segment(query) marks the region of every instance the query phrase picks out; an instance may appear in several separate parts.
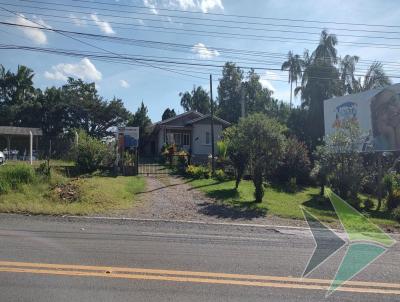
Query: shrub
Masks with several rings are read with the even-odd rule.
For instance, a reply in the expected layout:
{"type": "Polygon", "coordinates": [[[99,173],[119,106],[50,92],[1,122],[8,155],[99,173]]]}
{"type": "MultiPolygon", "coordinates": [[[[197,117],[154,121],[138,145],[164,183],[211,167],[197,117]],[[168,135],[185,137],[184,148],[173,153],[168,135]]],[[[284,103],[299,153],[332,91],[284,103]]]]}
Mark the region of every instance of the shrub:
{"type": "Polygon", "coordinates": [[[372,210],[374,206],[374,204],[372,200],[368,198],[368,200],[367,198],[364,202],[364,209],[368,211],[372,210]]]}
{"type": "Polygon", "coordinates": [[[215,172],[214,178],[219,181],[221,182],[226,180],[227,178],[225,172],[221,169],[217,169],[215,172]]]}
{"type": "Polygon", "coordinates": [[[18,189],[22,184],[26,184],[31,183],[35,180],[36,176],[35,177],[35,172],[32,166],[25,164],[19,164],[15,165],[7,165],[0,167],[0,194],[5,193],[12,189],[18,189]]]}
{"type": "Polygon", "coordinates": [[[330,185],[334,192],[346,200],[350,199],[357,200],[357,195],[361,188],[363,177],[365,173],[361,156],[358,149],[361,138],[361,131],[357,123],[350,121],[345,123],[333,133],[325,137],[324,145],[317,147],[316,153],[317,163],[321,167],[322,175],[326,178],[321,180],[321,183],[326,182],[330,185]]]}
{"type": "Polygon", "coordinates": [[[388,195],[387,200],[386,206],[388,211],[392,211],[396,208],[400,206],[400,190],[396,189],[398,190],[394,190],[391,194],[388,195]]]}
{"type": "Polygon", "coordinates": [[[186,174],[190,177],[197,179],[209,178],[210,176],[210,171],[207,167],[190,165],[186,168],[186,174]]]}
{"type": "Polygon", "coordinates": [[[399,206],[394,209],[392,214],[394,219],[400,223],[400,206],[399,206]]]}
{"type": "Polygon", "coordinates": [[[223,161],[225,160],[227,155],[228,143],[225,141],[218,141],[217,144],[217,151],[219,159],[223,161]]]}
{"type": "Polygon", "coordinates": [[[79,134],[79,141],[78,146],[75,146],[74,151],[74,156],[76,167],[80,173],[90,173],[95,171],[100,168],[102,163],[108,156],[108,152],[110,152],[106,144],[101,141],[86,134],[85,132],[81,131],[79,134]]]}
{"type": "Polygon", "coordinates": [[[390,195],[393,194],[394,190],[398,189],[400,185],[400,180],[398,175],[391,173],[387,174],[386,174],[383,179],[383,188],[386,194],[390,195]]]}
{"type": "Polygon", "coordinates": [[[276,174],[276,176],[281,182],[286,183],[290,181],[295,178],[299,184],[304,184],[308,183],[311,169],[311,164],[309,156],[309,152],[305,144],[299,141],[295,138],[289,138],[286,143],[284,154],[284,156],[279,165],[276,174]]]}
{"type": "Polygon", "coordinates": [[[176,154],[177,156],[177,167],[178,171],[183,172],[184,172],[186,168],[188,165],[188,159],[189,155],[186,151],[182,150],[176,154]]]}
{"type": "Polygon", "coordinates": [[[43,176],[50,177],[51,175],[51,168],[48,162],[42,162],[36,169],[36,174],[42,175],[43,176]]]}

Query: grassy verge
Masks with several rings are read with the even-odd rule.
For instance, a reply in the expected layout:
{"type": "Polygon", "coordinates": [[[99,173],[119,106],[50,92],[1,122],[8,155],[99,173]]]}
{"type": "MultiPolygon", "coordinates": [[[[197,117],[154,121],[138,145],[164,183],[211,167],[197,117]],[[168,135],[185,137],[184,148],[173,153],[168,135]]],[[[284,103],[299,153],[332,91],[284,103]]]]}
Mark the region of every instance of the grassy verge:
{"type": "Polygon", "coordinates": [[[44,176],[38,175],[28,183],[20,183],[17,188],[12,189],[0,195],[0,212],[11,213],[23,213],[38,214],[61,215],[67,214],[74,215],[83,215],[107,213],[128,208],[130,208],[135,201],[135,194],[144,189],[145,183],[143,177],[116,177],[96,176],[81,178],[68,178],[54,171],[50,179],[44,176]]]}
{"type": "MultiPolygon", "coordinates": [[[[304,220],[300,206],[304,206],[318,218],[323,221],[339,227],[338,219],[330,202],[326,199],[319,196],[319,189],[311,187],[304,188],[295,193],[288,193],[278,188],[268,187],[265,191],[263,202],[259,204],[254,203],[254,196],[253,198],[254,187],[251,181],[242,181],[237,191],[234,188],[234,181],[219,182],[212,179],[197,179],[189,182],[193,187],[198,189],[203,192],[208,196],[214,198],[224,205],[244,210],[255,211],[264,215],[272,215],[286,218],[304,220]]],[[[371,211],[364,214],[373,222],[382,226],[395,226],[400,227],[398,223],[390,219],[389,214],[382,212],[371,211]]]]}

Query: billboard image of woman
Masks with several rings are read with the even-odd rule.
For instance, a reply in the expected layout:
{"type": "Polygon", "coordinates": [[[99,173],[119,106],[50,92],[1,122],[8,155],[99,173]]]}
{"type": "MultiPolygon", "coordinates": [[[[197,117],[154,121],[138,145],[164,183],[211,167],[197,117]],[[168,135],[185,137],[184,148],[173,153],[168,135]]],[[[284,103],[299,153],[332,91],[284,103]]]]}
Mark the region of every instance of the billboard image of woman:
{"type": "Polygon", "coordinates": [[[396,150],[400,150],[400,93],[390,89],[385,89],[374,96],[371,101],[371,113],[372,127],[374,139],[374,146],[375,150],[389,151],[396,150]]]}

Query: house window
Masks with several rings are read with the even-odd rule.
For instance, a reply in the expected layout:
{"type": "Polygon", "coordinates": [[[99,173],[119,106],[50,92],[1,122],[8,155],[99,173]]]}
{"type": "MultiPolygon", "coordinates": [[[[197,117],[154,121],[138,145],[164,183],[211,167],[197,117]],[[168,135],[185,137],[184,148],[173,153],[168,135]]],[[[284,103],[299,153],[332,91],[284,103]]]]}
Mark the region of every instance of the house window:
{"type": "Polygon", "coordinates": [[[205,144],[208,145],[212,144],[211,143],[210,134],[210,132],[206,132],[205,140],[205,144]]]}
{"type": "Polygon", "coordinates": [[[180,144],[181,146],[181,133],[174,133],[174,143],[179,146],[180,144]]]}
{"type": "Polygon", "coordinates": [[[183,136],[183,145],[185,146],[189,146],[190,144],[190,134],[188,133],[184,133],[183,136]]]}

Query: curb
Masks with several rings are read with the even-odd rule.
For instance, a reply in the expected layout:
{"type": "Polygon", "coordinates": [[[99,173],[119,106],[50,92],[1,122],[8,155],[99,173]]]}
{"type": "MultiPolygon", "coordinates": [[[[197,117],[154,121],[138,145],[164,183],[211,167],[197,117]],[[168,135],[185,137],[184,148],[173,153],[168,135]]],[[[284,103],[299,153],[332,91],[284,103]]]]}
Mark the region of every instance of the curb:
{"type": "MultiPolygon", "coordinates": [[[[311,230],[307,227],[299,227],[295,226],[275,225],[256,224],[242,223],[217,222],[194,221],[190,220],[177,220],[159,219],[141,218],[119,217],[95,216],[81,216],[67,215],[61,217],[66,218],[76,219],[97,220],[122,221],[145,222],[152,222],[175,223],[181,223],[190,224],[205,225],[226,226],[249,227],[271,229],[276,230],[281,229],[292,230],[307,231],[311,230]]],[[[339,233],[344,232],[341,230],[334,229],[334,231],[339,233]]]]}

